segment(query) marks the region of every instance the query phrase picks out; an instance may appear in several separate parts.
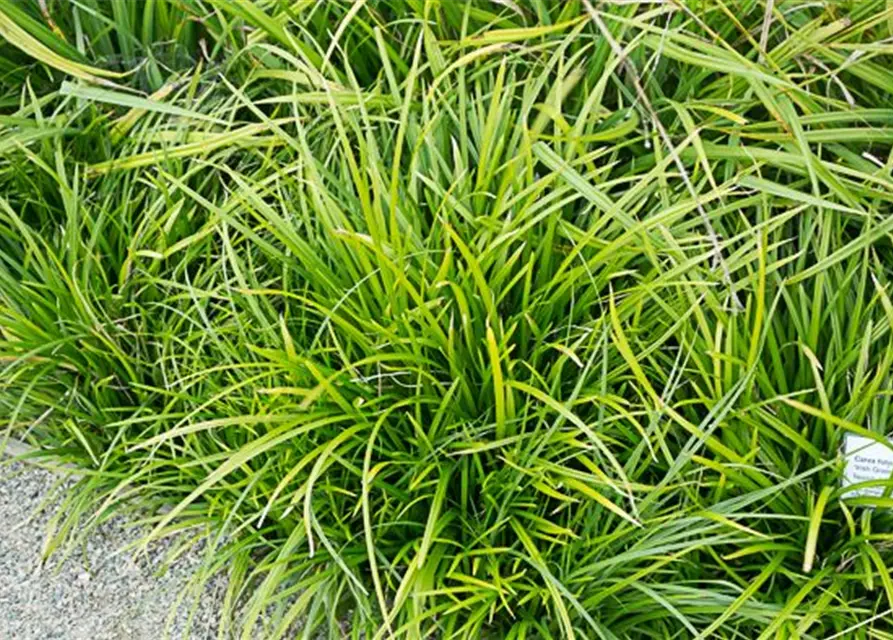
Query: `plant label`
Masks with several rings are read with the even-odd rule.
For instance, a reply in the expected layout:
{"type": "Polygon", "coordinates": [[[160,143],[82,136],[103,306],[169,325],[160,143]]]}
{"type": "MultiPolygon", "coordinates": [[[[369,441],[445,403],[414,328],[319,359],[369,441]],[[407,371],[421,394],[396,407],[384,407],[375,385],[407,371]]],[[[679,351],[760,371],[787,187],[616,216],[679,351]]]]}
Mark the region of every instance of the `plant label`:
{"type": "MultiPolygon", "coordinates": [[[[893,471],[893,448],[866,437],[848,434],[845,438],[844,446],[845,468],[841,486],[845,487],[858,483],[874,480],[889,480],[893,471]]],[[[868,496],[883,496],[886,486],[872,486],[855,489],[846,493],[843,497],[868,496]]]]}

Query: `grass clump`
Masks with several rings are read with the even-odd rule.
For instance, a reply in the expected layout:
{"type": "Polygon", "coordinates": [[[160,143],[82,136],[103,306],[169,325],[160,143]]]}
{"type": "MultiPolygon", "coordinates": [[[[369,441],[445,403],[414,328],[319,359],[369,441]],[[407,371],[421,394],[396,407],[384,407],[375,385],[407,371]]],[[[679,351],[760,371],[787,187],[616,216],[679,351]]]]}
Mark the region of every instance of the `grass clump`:
{"type": "Polygon", "coordinates": [[[885,638],[891,633],[891,497],[844,497],[837,452],[846,433],[887,435],[893,355],[891,280],[893,85],[889,53],[893,14],[885,1],[817,2],[334,2],[211,0],[16,3],[0,0],[2,87],[0,125],[0,398],[6,434],[25,440],[86,472],[47,548],[72,545],[117,509],[140,508],[156,537],[187,529],[209,544],[204,576],[228,572],[222,634],[286,637],[296,623],[334,638],[885,638]]]}

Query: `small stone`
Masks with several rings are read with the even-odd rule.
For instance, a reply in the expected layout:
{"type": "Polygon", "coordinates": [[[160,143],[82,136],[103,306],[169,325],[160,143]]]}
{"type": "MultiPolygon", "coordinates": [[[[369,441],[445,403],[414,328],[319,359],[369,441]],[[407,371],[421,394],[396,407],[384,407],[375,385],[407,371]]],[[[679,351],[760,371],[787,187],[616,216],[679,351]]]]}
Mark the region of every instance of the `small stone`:
{"type": "MultiPolygon", "coordinates": [[[[154,640],[163,636],[173,605],[202,560],[201,548],[180,555],[164,576],[156,575],[153,567],[175,541],[166,538],[160,545],[151,545],[143,563],[123,548],[147,531],[130,529],[125,518],[113,518],[89,533],[85,545],[80,544],[66,553],[53,554],[42,564],[40,559],[49,520],[56,512],[58,502],[35,514],[50,494],[59,476],[39,468],[5,461],[0,470],[0,561],[0,639],[35,640],[154,640]]],[[[210,640],[217,638],[217,620],[220,603],[225,592],[225,576],[214,577],[201,595],[195,620],[209,620],[211,624],[194,624],[186,632],[192,600],[182,603],[171,621],[168,637],[173,639],[210,640]]]]}

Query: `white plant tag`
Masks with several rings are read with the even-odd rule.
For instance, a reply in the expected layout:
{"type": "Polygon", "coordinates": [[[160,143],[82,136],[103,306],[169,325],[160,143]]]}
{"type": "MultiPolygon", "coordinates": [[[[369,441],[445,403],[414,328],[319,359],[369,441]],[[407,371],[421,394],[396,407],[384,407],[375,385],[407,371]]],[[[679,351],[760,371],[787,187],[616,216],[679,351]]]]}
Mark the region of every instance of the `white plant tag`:
{"type": "MultiPolygon", "coordinates": [[[[847,434],[844,443],[845,468],[842,483],[844,488],[853,484],[873,480],[889,480],[893,471],[893,449],[881,443],[866,437],[847,434]]],[[[845,493],[843,497],[870,496],[882,496],[886,487],[880,486],[873,486],[856,489],[845,493]]]]}

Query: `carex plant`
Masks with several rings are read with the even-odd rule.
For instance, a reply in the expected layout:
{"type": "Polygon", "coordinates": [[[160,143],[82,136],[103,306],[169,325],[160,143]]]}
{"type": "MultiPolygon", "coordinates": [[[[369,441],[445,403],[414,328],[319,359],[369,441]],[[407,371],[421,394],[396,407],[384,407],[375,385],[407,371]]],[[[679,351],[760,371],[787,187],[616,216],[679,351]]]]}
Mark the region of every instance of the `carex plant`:
{"type": "Polygon", "coordinates": [[[204,544],[205,562],[185,599],[221,572],[229,585],[220,610],[220,637],[493,638],[887,638],[893,604],[890,497],[848,497],[840,487],[839,447],[848,432],[884,441],[890,419],[893,84],[890,62],[893,10],[886,2],[720,1],[618,2],[186,0],[0,2],[0,150],[0,403],[4,435],[32,443],[42,464],[74,463],[83,474],[54,519],[45,550],[65,557],[109,516],[127,509],[146,526],[141,545],[178,532],[204,544]]]}

